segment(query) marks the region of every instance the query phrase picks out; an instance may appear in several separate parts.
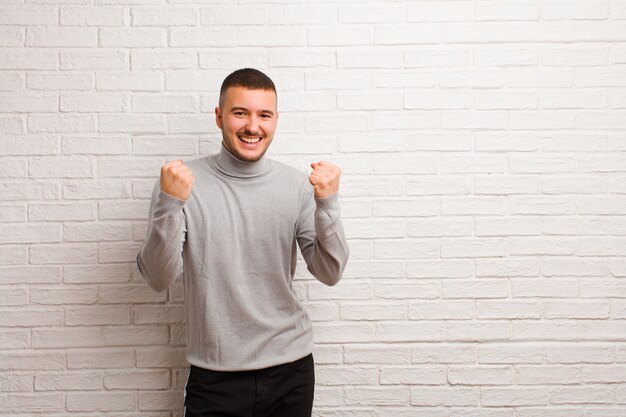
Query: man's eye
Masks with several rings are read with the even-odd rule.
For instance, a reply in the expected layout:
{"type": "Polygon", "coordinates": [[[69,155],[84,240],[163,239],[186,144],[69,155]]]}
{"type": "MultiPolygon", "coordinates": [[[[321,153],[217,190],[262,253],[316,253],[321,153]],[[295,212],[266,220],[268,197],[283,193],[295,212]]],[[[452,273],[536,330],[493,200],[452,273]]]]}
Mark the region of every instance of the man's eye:
{"type": "Polygon", "coordinates": [[[234,114],[239,116],[240,115],[244,115],[244,112],[238,111],[239,112],[235,112],[234,114]]]}

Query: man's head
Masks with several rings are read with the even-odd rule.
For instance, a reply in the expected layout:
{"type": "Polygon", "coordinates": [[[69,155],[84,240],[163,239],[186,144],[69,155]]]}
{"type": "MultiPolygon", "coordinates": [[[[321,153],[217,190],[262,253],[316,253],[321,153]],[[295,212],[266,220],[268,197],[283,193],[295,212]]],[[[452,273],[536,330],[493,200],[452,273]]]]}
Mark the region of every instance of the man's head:
{"type": "Polygon", "coordinates": [[[219,106],[215,108],[216,124],[221,129],[224,146],[240,160],[251,162],[257,161],[264,155],[272,140],[276,128],[278,115],[277,108],[277,97],[275,85],[269,77],[256,69],[244,68],[231,73],[223,82],[220,91],[219,106]]]}

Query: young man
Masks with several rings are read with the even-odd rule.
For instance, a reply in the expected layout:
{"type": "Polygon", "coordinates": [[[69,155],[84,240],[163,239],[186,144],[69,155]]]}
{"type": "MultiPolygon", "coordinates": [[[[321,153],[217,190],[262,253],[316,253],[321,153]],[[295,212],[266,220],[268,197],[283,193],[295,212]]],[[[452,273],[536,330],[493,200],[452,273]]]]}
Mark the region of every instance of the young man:
{"type": "Polygon", "coordinates": [[[311,322],[291,286],[297,259],[297,243],[310,272],[322,283],[331,286],[339,281],[350,255],[342,225],[338,200],[340,169],[326,161],[313,162],[310,175],[264,156],[273,138],[278,119],[276,90],[272,81],[260,71],[247,68],[233,72],[223,82],[215,115],[223,139],[220,153],[186,162],[177,159],[164,165],[152,195],[146,239],[137,257],[138,269],[155,291],[164,291],[181,275],[184,283],[187,327],[187,359],[191,366],[185,394],[185,417],[239,416],[244,417],[310,417],[315,385],[311,322]]]}

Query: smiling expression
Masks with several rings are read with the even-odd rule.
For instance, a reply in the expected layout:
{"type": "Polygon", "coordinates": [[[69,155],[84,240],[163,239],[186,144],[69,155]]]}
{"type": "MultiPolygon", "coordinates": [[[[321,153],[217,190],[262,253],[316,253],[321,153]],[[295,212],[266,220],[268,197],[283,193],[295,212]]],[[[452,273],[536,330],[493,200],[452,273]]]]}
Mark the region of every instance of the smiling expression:
{"type": "Polygon", "coordinates": [[[250,89],[238,86],[234,86],[227,89],[222,100],[222,105],[215,108],[216,123],[222,132],[224,146],[240,160],[250,162],[258,161],[265,153],[271,142],[276,129],[278,116],[276,95],[272,90],[256,89],[250,89]]]}

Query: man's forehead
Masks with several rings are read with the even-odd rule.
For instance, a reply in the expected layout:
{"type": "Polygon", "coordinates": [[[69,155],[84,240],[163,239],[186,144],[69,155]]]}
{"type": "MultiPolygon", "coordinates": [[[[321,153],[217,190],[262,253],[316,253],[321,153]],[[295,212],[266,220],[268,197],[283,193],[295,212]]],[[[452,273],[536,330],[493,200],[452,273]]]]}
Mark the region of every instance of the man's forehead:
{"type": "Polygon", "coordinates": [[[250,107],[250,104],[255,104],[248,102],[244,103],[244,95],[253,96],[255,99],[268,100],[272,103],[258,103],[260,107],[264,107],[264,104],[271,104],[274,108],[266,110],[273,111],[276,106],[276,93],[270,89],[252,89],[240,86],[231,86],[225,92],[224,97],[221,97],[224,104],[228,103],[228,107],[237,107],[246,108],[250,107]]]}

